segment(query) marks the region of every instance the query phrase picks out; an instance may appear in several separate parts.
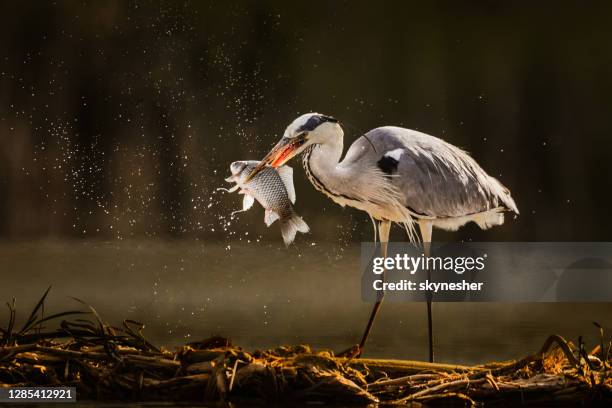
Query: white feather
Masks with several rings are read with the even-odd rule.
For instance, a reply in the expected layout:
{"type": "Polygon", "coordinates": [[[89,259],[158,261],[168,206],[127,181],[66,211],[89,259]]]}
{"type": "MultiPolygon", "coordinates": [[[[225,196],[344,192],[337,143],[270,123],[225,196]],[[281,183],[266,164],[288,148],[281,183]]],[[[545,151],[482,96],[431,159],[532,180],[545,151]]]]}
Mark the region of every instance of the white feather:
{"type": "Polygon", "coordinates": [[[395,160],[399,162],[399,161],[401,157],[404,152],[404,149],[402,148],[399,148],[392,150],[385,153],[384,156],[393,158],[395,160]]]}

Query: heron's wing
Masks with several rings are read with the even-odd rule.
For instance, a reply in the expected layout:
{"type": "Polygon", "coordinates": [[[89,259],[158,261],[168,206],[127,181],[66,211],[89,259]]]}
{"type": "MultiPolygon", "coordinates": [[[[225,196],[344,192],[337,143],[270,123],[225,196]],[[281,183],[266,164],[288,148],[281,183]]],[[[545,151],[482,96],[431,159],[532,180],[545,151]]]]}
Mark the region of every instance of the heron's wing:
{"type": "Polygon", "coordinates": [[[355,142],[349,149],[342,164],[348,166],[369,164],[377,167],[386,174],[388,180],[402,194],[405,206],[416,214],[435,217],[458,217],[485,211],[502,206],[519,213],[507,189],[498,181],[489,175],[464,151],[440,139],[412,130],[396,127],[383,127],[372,130],[355,142]]]}
{"type": "Polygon", "coordinates": [[[293,181],[293,170],[289,165],[284,165],[276,169],[285,187],[288,196],[291,202],[295,203],[296,199],[296,195],[294,186],[293,181]]]}

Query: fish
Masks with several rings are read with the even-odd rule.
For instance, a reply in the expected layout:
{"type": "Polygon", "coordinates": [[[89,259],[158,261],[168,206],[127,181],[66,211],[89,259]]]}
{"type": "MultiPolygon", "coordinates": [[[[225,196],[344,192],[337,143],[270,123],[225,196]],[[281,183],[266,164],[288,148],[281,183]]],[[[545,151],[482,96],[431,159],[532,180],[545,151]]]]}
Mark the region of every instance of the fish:
{"type": "Polygon", "coordinates": [[[268,227],[279,219],[282,238],[286,246],[290,245],[295,239],[297,232],[305,233],[309,232],[309,227],[295,211],[293,204],[297,201],[293,181],[293,169],[286,165],[275,168],[267,166],[252,179],[245,183],[245,181],[251,172],[260,162],[243,160],[233,162],[230,166],[231,176],[225,179],[228,182],[236,182],[235,186],[230,189],[223,189],[229,192],[233,192],[239,189],[239,194],[244,194],[242,210],[235,211],[231,214],[246,211],[251,208],[256,200],[260,203],[265,210],[264,222],[268,227]]]}

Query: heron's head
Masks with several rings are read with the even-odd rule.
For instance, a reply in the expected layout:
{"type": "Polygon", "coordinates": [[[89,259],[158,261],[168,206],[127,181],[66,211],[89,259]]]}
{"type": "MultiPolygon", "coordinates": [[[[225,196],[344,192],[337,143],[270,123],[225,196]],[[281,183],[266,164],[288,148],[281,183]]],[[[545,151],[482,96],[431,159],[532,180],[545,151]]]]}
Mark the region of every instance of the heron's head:
{"type": "Polygon", "coordinates": [[[275,168],[281,166],[297,155],[301,154],[309,145],[341,141],[343,136],[343,131],[338,120],[330,116],[323,115],[318,113],[307,113],[294,120],[286,129],[282,138],[271,150],[251,173],[248,178],[249,180],[253,177],[267,165],[270,165],[275,168]]]}

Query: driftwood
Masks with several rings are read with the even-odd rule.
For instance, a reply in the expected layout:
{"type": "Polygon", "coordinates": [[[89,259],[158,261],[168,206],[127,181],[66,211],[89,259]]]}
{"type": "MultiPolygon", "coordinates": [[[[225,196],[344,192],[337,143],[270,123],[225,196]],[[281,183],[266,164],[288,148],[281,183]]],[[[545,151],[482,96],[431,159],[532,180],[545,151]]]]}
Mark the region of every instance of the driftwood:
{"type": "MultiPolygon", "coordinates": [[[[92,319],[63,320],[57,329],[45,333],[40,324],[51,319],[39,317],[41,306],[36,308],[22,329],[15,329],[15,310],[9,303],[9,324],[0,331],[0,387],[29,386],[76,386],[79,399],[107,401],[188,401],[313,402],[348,404],[410,405],[415,403],[473,405],[483,402],[487,405],[608,404],[612,403],[612,361],[610,357],[611,342],[606,342],[601,328],[601,344],[587,354],[581,340],[577,346],[556,335],[550,336],[537,353],[517,360],[472,366],[397,360],[353,359],[337,357],[331,351],[314,351],[308,346],[286,346],[271,350],[248,352],[219,337],[188,344],[174,351],[164,350],[153,345],[144,338],[142,324],[126,320],[121,327],[113,327],[103,322],[94,309],[90,308],[92,319]]],[[[57,314],[57,318],[83,312],[57,314]]]]}

